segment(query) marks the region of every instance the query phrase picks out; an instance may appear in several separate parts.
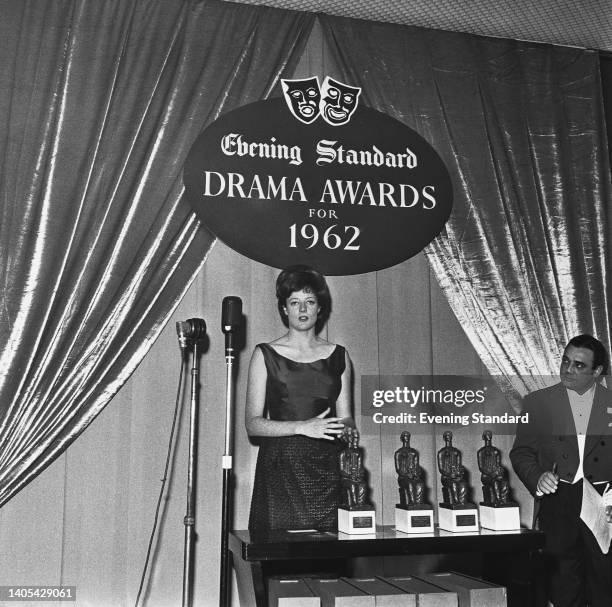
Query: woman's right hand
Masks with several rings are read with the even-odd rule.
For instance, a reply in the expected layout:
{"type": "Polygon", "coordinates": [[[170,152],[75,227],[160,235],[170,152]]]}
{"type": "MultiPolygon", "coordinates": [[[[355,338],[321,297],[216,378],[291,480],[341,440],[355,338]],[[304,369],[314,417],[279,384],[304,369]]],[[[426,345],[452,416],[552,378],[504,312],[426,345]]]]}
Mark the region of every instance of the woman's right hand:
{"type": "Polygon", "coordinates": [[[296,433],[313,438],[332,440],[343,432],[345,425],[341,422],[342,418],[338,417],[326,417],[329,413],[331,409],[328,407],[325,411],[313,418],[299,422],[296,429],[296,433]]]}

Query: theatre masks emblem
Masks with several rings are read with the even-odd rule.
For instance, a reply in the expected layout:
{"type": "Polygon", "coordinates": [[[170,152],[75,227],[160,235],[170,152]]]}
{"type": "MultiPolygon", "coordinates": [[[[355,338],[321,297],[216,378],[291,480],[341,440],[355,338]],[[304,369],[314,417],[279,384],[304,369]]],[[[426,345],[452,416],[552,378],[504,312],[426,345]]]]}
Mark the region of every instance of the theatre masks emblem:
{"type": "Polygon", "coordinates": [[[284,96],[288,106],[291,112],[297,119],[306,124],[310,124],[319,116],[321,97],[319,82],[317,76],[305,79],[297,79],[291,80],[285,79],[281,79],[284,96]]]}
{"type": "Polygon", "coordinates": [[[361,88],[347,85],[333,79],[328,76],[324,81],[321,91],[322,102],[321,103],[321,113],[325,121],[333,126],[337,126],[345,124],[349,121],[356,108],[361,88]]]}

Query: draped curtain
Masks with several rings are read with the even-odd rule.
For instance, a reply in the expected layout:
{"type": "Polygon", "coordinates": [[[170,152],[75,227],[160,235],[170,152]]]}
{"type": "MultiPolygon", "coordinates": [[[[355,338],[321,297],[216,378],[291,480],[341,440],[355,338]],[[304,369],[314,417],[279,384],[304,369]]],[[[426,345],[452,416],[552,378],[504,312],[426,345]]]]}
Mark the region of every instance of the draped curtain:
{"type": "Polygon", "coordinates": [[[2,283],[0,314],[0,505],[8,500],[66,448],[100,412],[144,357],[204,260],[214,238],[201,226],[182,197],[182,166],[188,150],[203,127],[222,112],[268,96],[282,74],[291,74],[314,20],[311,15],[212,1],[124,0],[4,0],[0,2],[0,110],[4,119],[0,122],[0,268],[2,283]]]}
{"type": "Polygon", "coordinates": [[[609,304],[607,295],[610,182],[597,53],[585,50],[322,16],[323,29],[347,83],[363,87],[364,103],[403,121],[424,136],[441,155],[453,179],[454,207],[449,223],[426,250],[427,258],[457,318],[490,372],[523,393],[543,384],[541,376],[557,373],[561,349],[573,335],[589,331],[609,346],[609,304]]]}

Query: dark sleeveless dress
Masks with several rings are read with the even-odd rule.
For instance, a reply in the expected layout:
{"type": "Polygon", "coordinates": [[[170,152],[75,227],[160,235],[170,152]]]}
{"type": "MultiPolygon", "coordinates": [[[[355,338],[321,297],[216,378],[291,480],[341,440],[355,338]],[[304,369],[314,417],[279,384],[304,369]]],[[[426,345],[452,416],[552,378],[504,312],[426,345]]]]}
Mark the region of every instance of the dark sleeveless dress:
{"type": "MultiPolygon", "coordinates": [[[[337,530],[337,509],[340,498],[339,447],[336,441],[294,435],[285,437],[262,437],[257,460],[249,523],[250,532],[260,533],[276,529],[302,529],[337,530]]],[[[330,407],[330,416],[336,416],[335,404],[341,389],[341,377],[345,367],[345,349],[338,345],[329,357],[308,363],[297,362],[280,355],[269,344],[258,344],[264,356],[267,373],[265,408],[270,419],[281,421],[308,420],[330,407]]]]}

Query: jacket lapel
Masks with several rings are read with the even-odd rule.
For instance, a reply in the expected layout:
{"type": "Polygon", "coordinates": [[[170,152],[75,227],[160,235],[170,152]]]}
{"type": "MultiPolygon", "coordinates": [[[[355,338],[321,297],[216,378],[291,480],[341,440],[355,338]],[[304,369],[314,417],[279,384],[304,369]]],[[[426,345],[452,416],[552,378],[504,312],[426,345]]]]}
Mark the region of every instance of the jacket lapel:
{"type": "MultiPolygon", "coordinates": [[[[576,437],[576,429],[567,391],[562,384],[556,384],[557,388],[551,395],[554,400],[551,404],[552,408],[552,434],[567,437],[576,437]]],[[[577,450],[577,440],[576,443],[577,450]]]]}

